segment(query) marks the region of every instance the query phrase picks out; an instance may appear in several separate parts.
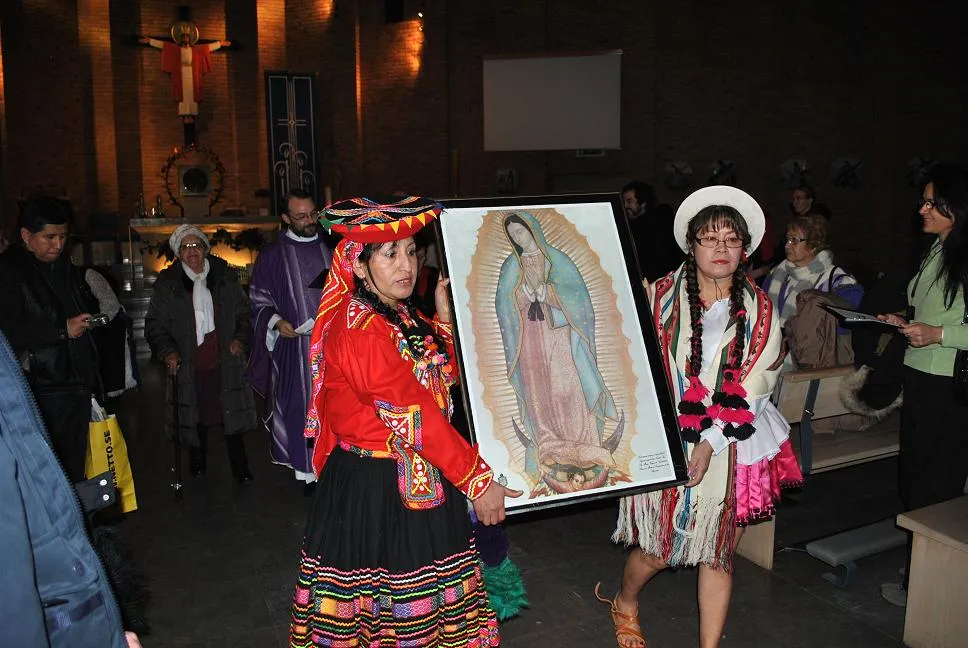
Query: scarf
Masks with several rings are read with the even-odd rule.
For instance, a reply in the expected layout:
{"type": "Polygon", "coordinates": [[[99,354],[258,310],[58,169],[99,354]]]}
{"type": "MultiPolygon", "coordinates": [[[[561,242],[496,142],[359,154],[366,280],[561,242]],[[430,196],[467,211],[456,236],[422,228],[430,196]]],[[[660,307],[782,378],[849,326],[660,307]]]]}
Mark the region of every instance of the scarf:
{"type": "Polygon", "coordinates": [[[352,297],[354,284],[353,262],[358,258],[364,247],[362,243],[344,238],[336,247],[333,254],[331,267],[324,284],[320,303],[310,340],[309,360],[312,383],[304,433],[305,437],[316,438],[320,433],[320,413],[317,404],[323,385],[326,364],[323,352],[326,336],[339,308],[344,302],[352,297]]]}
{"type": "Polygon", "coordinates": [[[186,265],[182,263],[182,269],[193,283],[192,299],[195,318],[196,336],[196,345],[201,346],[206,335],[215,330],[215,320],[213,299],[211,292],[207,286],[207,277],[211,268],[209,259],[205,258],[203,270],[199,273],[195,273],[186,265]]]}
{"type": "MultiPolygon", "coordinates": [[[[647,528],[660,530],[652,537],[639,539],[640,546],[649,553],[665,558],[672,566],[704,564],[730,569],[736,516],[734,472],[736,457],[735,443],[711,459],[708,470],[700,484],[693,488],[677,487],[621,500],[618,529],[612,539],[631,538],[631,528],[647,528]],[[671,538],[671,545],[665,544],[664,538],[671,538]],[[640,518],[634,526],[633,518],[640,518]]],[[[716,403],[709,399],[729,382],[743,389],[751,399],[770,393],[776,380],[781,336],[773,314],[772,305],[764,293],[748,282],[744,288],[742,309],[746,311],[746,344],[737,375],[726,377],[723,370],[734,336],[734,327],[729,325],[705,376],[716,377],[708,385],[691,383],[686,376],[686,365],[691,352],[690,345],[691,327],[684,269],[681,265],[679,270],[655,283],[652,315],[661,346],[663,363],[677,407],[690,389],[702,388],[705,403],[714,415],[716,403]]],[[[688,459],[696,445],[688,442],[685,447],[688,459]]]]}
{"type": "Polygon", "coordinates": [[[766,283],[765,288],[776,309],[781,325],[796,314],[797,306],[797,297],[800,292],[817,287],[818,283],[828,276],[834,266],[831,250],[822,250],[805,266],[797,266],[786,259],[772,270],[766,283]]]}

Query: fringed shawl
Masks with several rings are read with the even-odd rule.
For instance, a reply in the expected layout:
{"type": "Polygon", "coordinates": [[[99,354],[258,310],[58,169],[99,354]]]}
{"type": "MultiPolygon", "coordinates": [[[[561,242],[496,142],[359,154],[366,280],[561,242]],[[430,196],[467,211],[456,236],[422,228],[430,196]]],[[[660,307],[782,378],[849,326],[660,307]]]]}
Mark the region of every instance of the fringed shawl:
{"type": "MultiPolygon", "coordinates": [[[[628,497],[621,500],[618,522],[612,541],[639,545],[646,553],[659,557],[671,566],[706,564],[721,569],[731,570],[735,529],[735,444],[731,444],[726,450],[711,459],[708,471],[698,486],[691,488],[680,487],[628,497]]],[[[751,400],[771,393],[778,377],[781,339],[781,334],[772,305],[765,293],[747,279],[743,292],[743,309],[747,311],[746,341],[738,378],[751,400]]],[[[690,350],[691,324],[684,269],[681,265],[678,270],[653,284],[652,317],[658,334],[666,374],[678,405],[687,386],[685,369],[690,350]]],[[[711,393],[721,385],[723,364],[732,348],[735,328],[733,320],[729,325],[709,370],[704,376],[716,376],[715,384],[706,385],[711,393]]],[[[686,444],[687,456],[691,456],[694,445],[686,444]]]]}

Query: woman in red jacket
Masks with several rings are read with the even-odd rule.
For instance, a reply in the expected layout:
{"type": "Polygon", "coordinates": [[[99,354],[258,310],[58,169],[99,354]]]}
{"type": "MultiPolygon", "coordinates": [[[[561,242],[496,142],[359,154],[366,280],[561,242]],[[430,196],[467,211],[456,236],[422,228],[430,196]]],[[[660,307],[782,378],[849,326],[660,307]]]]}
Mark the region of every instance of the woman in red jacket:
{"type": "Polygon", "coordinates": [[[521,495],[496,482],[489,466],[450,424],[450,387],[457,379],[446,278],[438,281],[435,296],[437,314],[432,321],[417,311],[410,302],[418,269],[413,235],[440,213],[439,204],[416,196],[381,199],[356,198],[325,208],[321,222],[345,237],[336,248],[312,335],[310,361],[314,380],[307,419],[307,435],[315,438],[313,464],[320,479],[305,535],[299,578],[294,597],[290,646],[423,646],[456,645],[481,648],[500,644],[495,615],[487,601],[465,501],[470,498],[477,516],[484,524],[496,524],[504,519],[504,497],[521,495]]]}

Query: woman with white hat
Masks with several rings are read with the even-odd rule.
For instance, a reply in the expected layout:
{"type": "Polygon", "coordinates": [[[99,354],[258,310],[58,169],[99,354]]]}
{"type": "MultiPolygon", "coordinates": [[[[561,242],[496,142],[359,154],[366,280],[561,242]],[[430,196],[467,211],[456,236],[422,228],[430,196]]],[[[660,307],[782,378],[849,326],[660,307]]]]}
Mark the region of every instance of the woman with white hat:
{"type": "Polygon", "coordinates": [[[179,258],[170,266],[161,272],[156,282],[145,320],[145,336],[154,354],[178,379],[178,430],[173,430],[173,420],[168,422],[168,434],[179,433],[179,439],[190,447],[190,471],[194,477],[207,471],[207,436],[210,428],[220,427],[225,435],[233,477],[241,483],[252,481],[243,442],[243,433],[256,428],[257,418],[252,391],[244,376],[252,334],[248,299],[235,272],[220,258],[209,256],[210,244],[204,233],[192,225],[181,225],[170,236],[169,245],[179,258]]]}
{"type": "Polygon", "coordinates": [[[638,596],[648,580],[667,567],[699,566],[700,647],[709,648],[719,645],[730,599],[734,551],[745,525],[772,517],[781,486],[800,484],[802,476],[788,438],[789,427],[769,400],[781,363],[781,333],[770,299],[747,277],[747,259],[761,241],[765,226],[763,211],[751,196],[731,186],[710,186],[692,193],[680,206],[674,222],[674,236],[687,257],[679,269],[656,282],[650,291],[653,317],[670,386],[678,407],[680,429],[689,461],[687,485],[623,498],[613,541],[639,546],[627,559],[620,593],[611,601],[596,595],[610,606],[618,643],[623,648],[640,648],[646,645],[638,619],[638,596]]]}

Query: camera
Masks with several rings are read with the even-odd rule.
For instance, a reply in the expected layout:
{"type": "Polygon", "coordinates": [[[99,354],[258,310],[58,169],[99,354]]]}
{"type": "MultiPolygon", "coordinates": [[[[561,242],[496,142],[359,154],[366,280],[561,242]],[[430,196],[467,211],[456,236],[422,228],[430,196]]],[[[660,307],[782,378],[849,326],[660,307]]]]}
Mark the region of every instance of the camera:
{"type": "Polygon", "coordinates": [[[110,319],[108,315],[103,313],[99,313],[90,316],[88,322],[90,328],[96,328],[105,326],[109,323],[110,319]]]}

